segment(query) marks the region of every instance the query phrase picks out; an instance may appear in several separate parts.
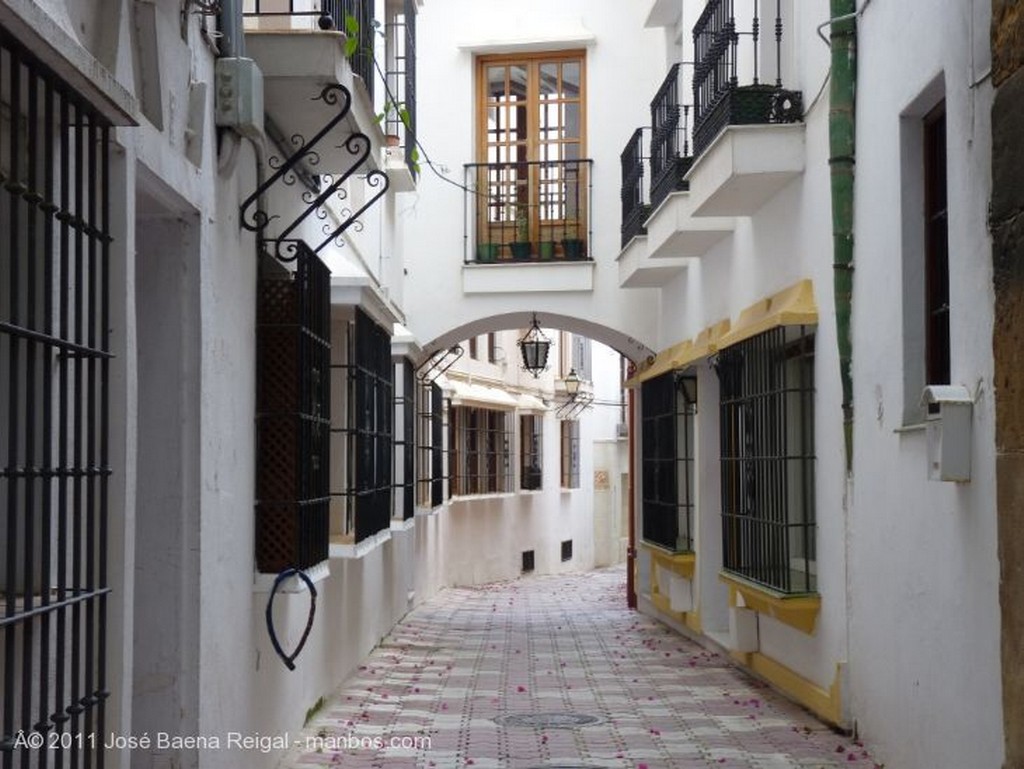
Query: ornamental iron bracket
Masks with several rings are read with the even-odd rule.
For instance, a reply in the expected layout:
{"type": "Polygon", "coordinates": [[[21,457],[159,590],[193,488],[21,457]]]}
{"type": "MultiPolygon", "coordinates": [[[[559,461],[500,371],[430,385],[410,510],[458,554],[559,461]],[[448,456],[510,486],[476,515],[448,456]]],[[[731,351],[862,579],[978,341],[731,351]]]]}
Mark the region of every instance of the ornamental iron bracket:
{"type": "Polygon", "coordinates": [[[436,352],[422,364],[416,373],[417,378],[424,384],[432,384],[437,378],[443,374],[459,359],[464,355],[464,349],[457,344],[436,352]]]}
{"type": "Polygon", "coordinates": [[[241,227],[256,233],[261,245],[273,243],[275,257],[287,261],[290,257],[281,251],[296,240],[295,231],[312,215],[324,223],[321,228],[326,237],[311,250],[318,255],[331,241],[340,246],[344,245],[341,236],[351,227],[360,232],[362,227],[359,217],[387,192],[390,182],[386,172],[376,169],[367,172],[365,182],[377,191],[355,211],[343,205],[340,210],[342,220],[336,227],[333,222],[327,222],[329,215],[324,206],[332,196],[341,201],[347,200],[348,192],[342,187],[368,159],[372,146],[369,136],[359,131],[350,134],[338,148],[343,149],[351,156],[351,163],[340,174],[320,174],[321,189],[302,192],[302,198],[308,207],[273,238],[267,237],[266,228],[280,216],[267,214],[262,205],[263,197],[275,184],[282,183],[288,186],[295,184],[300,166],[315,167],[321,162],[317,146],[350,113],[352,101],[351,93],[344,85],[328,84],[314,100],[333,106],[338,105],[337,114],[309,140],[298,134],[293,135],[290,140],[295,149],[284,161],[274,156],[268,157],[268,164],[275,170],[240,206],[241,227]]]}

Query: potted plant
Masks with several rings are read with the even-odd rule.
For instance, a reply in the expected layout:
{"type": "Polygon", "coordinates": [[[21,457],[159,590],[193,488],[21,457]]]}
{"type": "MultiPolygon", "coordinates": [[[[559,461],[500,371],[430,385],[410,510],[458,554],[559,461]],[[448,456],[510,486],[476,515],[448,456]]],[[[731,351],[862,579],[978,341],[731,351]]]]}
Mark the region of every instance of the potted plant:
{"type": "Polygon", "coordinates": [[[500,243],[488,241],[484,241],[477,244],[476,259],[477,263],[493,263],[497,261],[498,256],[500,249],[500,243]]]}
{"type": "Polygon", "coordinates": [[[516,238],[510,245],[511,252],[514,260],[519,261],[528,261],[531,255],[531,247],[529,231],[529,214],[528,205],[519,202],[516,206],[516,238]]]}
{"type": "Polygon", "coordinates": [[[564,252],[566,260],[584,260],[587,258],[584,240],[579,238],[565,238],[562,242],[564,252]]]}
{"type": "Polygon", "coordinates": [[[550,261],[554,258],[556,243],[554,240],[541,240],[539,243],[539,256],[542,261],[550,261]]]}

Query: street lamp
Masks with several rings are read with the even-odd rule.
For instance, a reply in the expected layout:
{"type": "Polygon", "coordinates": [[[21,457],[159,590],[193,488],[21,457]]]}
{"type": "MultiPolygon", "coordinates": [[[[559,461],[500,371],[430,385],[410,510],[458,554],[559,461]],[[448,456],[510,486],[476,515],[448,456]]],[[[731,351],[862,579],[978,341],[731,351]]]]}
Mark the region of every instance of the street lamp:
{"type": "Polygon", "coordinates": [[[535,313],[529,330],[518,342],[520,349],[523,365],[522,367],[536,378],[547,369],[547,363],[551,342],[541,331],[535,313]]]}
{"type": "Polygon", "coordinates": [[[570,401],[574,401],[580,392],[581,381],[577,373],[573,367],[567,376],[563,380],[567,396],[570,401]]]}

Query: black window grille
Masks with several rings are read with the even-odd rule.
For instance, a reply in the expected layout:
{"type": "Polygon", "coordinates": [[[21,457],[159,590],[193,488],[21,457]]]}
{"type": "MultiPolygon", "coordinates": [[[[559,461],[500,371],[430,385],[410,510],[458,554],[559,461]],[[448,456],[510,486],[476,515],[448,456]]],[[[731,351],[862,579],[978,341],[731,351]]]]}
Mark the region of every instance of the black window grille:
{"type": "Polygon", "coordinates": [[[511,445],[512,431],[510,426],[511,412],[464,406],[450,407],[449,441],[450,451],[449,479],[451,495],[465,495],[507,492],[512,492],[513,475],[511,461],[511,445]]]}
{"type": "Polygon", "coordinates": [[[693,519],[695,504],[694,484],[695,448],[696,383],[694,378],[670,372],[643,382],[641,396],[642,442],[642,528],[644,539],[674,552],[691,552],[693,548],[693,519]]]}
{"type": "Polygon", "coordinates": [[[721,467],[724,569],[751,581],[785,593],[804,593],[816,591],[814,441],[814,335],[804,326],[775,328],[723,350],[714,362],[720,382],[721,467]]]}
{"type": "MultiPolygon", "coordinates": [[[[401,439],[395,441],[395,446],[400,450],[402,473],[401,479],[396,479],[395,488],[400,491],[402,496],[401,509],[401,517],[406,521],[414,516],[415,504],[415,456],[416,452],[415,433],[415,383],[414,370],[411,362],[405,358],[400,367],[403,385],[402,396],[396,396],[396,417],[401,413],[402,423],[401,439]]],[[[398,464],[396,460],[395,467],[397,472],[398,464]]]]}
{"type": "Polygon", "coordinates": [[[353,533],[355,543],[390,527],[392,501],[392,473],[394,430],[393,405],[393,390],[394,368],[392,364],[390,334],[357,307],[354,321],[348,328],[348,410],[346,424],[339,429],[347,436],[347,510],[346,533],[353,533]]]}
{"type": "Polygon", "coordinates": [[[542,418],[535,415],[520,415],[521,460],[520,465],[520,487],[525,490],[538,490],[542,488],[542,418]]]}
{"type": "Polygon", "coordinates": [[[561,446],[560,457],[560,484],[562,488],[580,488],[580,470],[579,422],[575,420],[562,420],[560,424],[560,442],[561,446]]]}
{"type": "Polygon", "coordinates": [[[289,266],[265,255],[261,261],[257,305],[257,496],[256,559],[259,572],[278,573],[287,568],[307,568],[327,559],[329,543],[330,349],[330,272],[326,265],[303,243],[298,242],[294,261],[289,266]]]}
{"type": "Polygon", "coordinates": [[[0,27],[0,533],[0,630],[2,706],[0,710],[0,764],[3,768],[47,766],[104,766],[101,738],[105,733],[108,585],[109,380],[110,342],[110,127],[106,120],[0,27]],[[44,747],[32,748],[41,734],[44,747]]]}
{"type": "Polygon", "coordinates": [[[433,508],[442,504],[444,499],[443,487],[444,481],[444,448],[443,443],[444,431],[444,407],[443,394],[439,385],[431,384],[431,464],[431,504],[433,508]]]}

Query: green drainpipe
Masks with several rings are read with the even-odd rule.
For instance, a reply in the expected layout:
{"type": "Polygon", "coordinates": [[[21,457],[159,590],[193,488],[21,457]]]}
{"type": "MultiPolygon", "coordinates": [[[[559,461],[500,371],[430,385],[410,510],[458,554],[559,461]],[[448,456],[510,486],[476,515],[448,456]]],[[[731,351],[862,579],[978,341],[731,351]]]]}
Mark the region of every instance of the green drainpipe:
{"type": "Polygon", "coordinates": [[[856,14],[856,0],[831,0],[831,17],[836,20],[831,24],[831,70],[829,128],[833,239],[834,295],[841,382],[847,472],[852,471],[853,437],[852,350],[850,329],[853,283],[854,166],[855,158],[856,14]]]}

